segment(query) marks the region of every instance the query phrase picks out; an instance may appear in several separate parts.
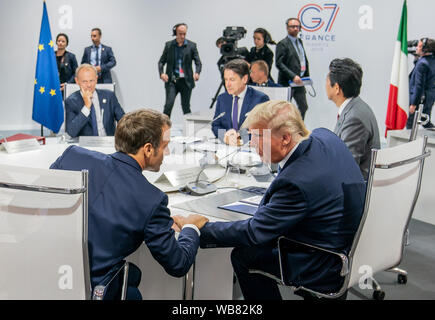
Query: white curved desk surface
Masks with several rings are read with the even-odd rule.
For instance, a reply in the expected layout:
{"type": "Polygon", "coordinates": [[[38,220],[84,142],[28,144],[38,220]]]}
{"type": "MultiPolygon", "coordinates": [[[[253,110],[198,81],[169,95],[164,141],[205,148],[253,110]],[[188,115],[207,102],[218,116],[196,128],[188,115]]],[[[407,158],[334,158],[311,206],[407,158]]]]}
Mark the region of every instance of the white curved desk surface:
{"type": "MultiPolygon", "coordinates": [[[[199,249],[195,264],[195,278],[194,299],[232,299],[233,281],[233,272],[230,260],[231,248],[219,248],[215,249],[199,249]]],[[[183,278],[175,278],[167,275],[163,269],[152,257],[147,247],[145,243],[127,259],[138,265],[142,271],[142,277],[140,289],[144,299],[183,299],[183,278]]],[[[0,150],[0,164],[37,168],[48,168],[63,152],[71,144],[57,143],[58,138],[46,138],[46,145],[41,146],[41,150],[28,151],[19,153],[9,154],[4,150],[0,150]]],[[[174,170],[180,167],[180,161],[187,161],[187,165],[183,165],[183,168],[196,166],[201,155],[190,153],[182,155],[172,155],[166,156],[159,173],[144,171],[144,175],[150,182],[154,182],[161,173],[167,170],[174,170]]],[[[169,207],[174,204],[199,198],[175,192],[168,193],[169,201],[169,207]]],[[[257,183],[253,177],[241,175],[237,179],[238,187],[253,185],[267,187],[268,183],[257,183]]],[[[214,167],[205,170],[206,174],[213,180],[225,173],[225,169],[214,167]]],[[[94,147],[90,149],[109,154],[115,152],[115,148],[98,148],[94,147]]],[[[184,215],[190,213],[180,209],[171,208],[171,214],[180,214],[184,215]]],[[[217,182],[217,186],[230,186],[234,181],[230,183],[224,179],[217,182]]],[[[230,192],[232,189],[223,189],[216,192],[230,192]]],[[[209,216],[210,221],[220,220],[209,216]]]]}

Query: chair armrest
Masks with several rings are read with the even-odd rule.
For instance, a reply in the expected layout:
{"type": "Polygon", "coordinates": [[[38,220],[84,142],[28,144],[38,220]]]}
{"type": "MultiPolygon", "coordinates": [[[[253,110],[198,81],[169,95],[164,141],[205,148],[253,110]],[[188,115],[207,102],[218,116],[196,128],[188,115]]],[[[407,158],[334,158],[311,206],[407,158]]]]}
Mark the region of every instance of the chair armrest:
{"type": "Polygon", "coordinates": [[[103,300],[106,298],[106,294],[107,294],[112,283],[119,281],[119,277],[122,277],[121,300],[125,300],[126,299],[127,291],[128,275],[129,269],[129,262],[125,262],[116,272],[108,282],[104,284],[100,284],[94,287],[93,293],[92,300],[103,300]]]}
{"type": "Polygon", "coordinates": [[[278,246],[280,266],[281,278],[282,283],[286,283],[285,279],[284,274],[286,268],[283,267],[284,260],[283,258],[286,253],[297,252],[310,252],[317,251],[334,255],[340,258],[342,264],[342,268],[340,272],[340,276],[346,276],[349,272],[349,262],[348,258],[345,254],[336,252],[323,248],[309,244],[287,238],[287,237],[282,236],[278,238],[278,246]]]}

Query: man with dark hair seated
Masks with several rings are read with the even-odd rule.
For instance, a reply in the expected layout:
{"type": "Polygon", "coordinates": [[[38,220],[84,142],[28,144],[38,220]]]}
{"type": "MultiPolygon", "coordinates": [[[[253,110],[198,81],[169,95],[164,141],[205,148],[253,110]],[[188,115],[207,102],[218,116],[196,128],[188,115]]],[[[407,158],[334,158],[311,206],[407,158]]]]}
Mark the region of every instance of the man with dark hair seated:
{"type": "MultiPolygon", "coordinates": [[[[159,171],[164,157],[169,151],[170,130],[171,122],[167,116],[157,111],[146,109],[142,109],[124,115],[118,124],[115,134],[115,147],[117,152],[109,155],[75,146],[70,147],[51,165],[50,169],[74,170],[79,171],[83,169],[89,170],[89,206],[88,239],[92,288],[108,281],[124,263],[124,259],[138,249],[144,240],[153,257],[160,263],[167,273],[175,277],[184,276],[193,264],[199,244],[200,230],[208,219],[199,215],[190,215],[177,224],[181,227],[176,227],[167,207],[168,201],[167,195],[151,184],[142,174],[142,170],[159,171]],[[174,230],[181,230],[177,241],[174,230]]],[[[137,267],[130,270],[127,295],[127,299],[141,299],[141,295],[137,287],[140,282],[140,272],[137,267]]]]}
{"type": "Polygon", "coordinates": [[[337,122],[334,131],[338,137],[342,139],[351,152],[360,169],[365,180],[367,180],[371,157],[371,149],[380,149],[380,139],[378,125],[374,114],[370,107],[359,97],[360,90],[362,83],[362,78],[363,72],[360,66],[355,62],[347,57],[343,59],[335,59],[331,61],[326,81],[326,90],[328,98],[334,102],[338,108],[337,122]]]}
{"type": "Polygon", "coordinates": [[[224,112],[223,116],[212,123],[212,130],[215,136],[227,144],[236,145],[241,143],[239,130],[246,119],[246,114],[258,104],[269,100],[269,97],[265,94],[247,86],[249,78],[249,65],[245,60],[239,59],[234,59],[225,64],[224,69],[224,77],[226,92],[219,95],[217,101],[214,119],[224,112]]]}

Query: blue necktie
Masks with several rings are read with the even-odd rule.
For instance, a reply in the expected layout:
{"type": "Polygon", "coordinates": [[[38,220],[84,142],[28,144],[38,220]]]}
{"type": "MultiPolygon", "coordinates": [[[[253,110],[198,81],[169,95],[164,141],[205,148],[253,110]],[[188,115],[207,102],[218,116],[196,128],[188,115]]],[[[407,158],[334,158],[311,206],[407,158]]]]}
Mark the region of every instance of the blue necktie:
{"type": "Polygon", "coordinates": [[[100,60],[99,57],[99,47],[96,47],[96,66],[99,66],[100,65],[99,60],[100,60]]]}
{"type": "Polygon", "coordinates": [[[93,136],[98,136],[98,130],[96,116],[94,105],[92,103],[90,113],[92,129],[93,133],[93,136]]]}
{"type": "Polygon", "coordinates": [[[279,175],[282,169],[280,165],[278,165],[277,171],[277,175],[279,175]]]}
{"type": "Polygon", "coordinates": [[[233,127],[237,132],[238,128],[238,101],[239,97],[237,96],[234,97],[233,113],[232,122],[233,127]]]}

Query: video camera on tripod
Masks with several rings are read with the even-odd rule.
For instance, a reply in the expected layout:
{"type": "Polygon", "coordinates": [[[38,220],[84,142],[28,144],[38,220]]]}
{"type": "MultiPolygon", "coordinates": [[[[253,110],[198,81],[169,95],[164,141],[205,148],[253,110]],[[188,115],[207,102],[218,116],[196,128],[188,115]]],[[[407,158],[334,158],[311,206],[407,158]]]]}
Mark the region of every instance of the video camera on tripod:
{"type": "Polygon", "coordinates": [[[245,53],[246,48],[237,48],[237,41],[243,38],[247,31],[244,27],[228,26],[223,32],[223,39],[224,43],[221,47],[220,52],[224,57],[242,57],[244,58],[243,54],[245,53]]]}
{"type": "Polygon", "coordinates": [[[248,49],[245,47],[238,48],[237,41],[243,38],[247,31],[244,27],[236,26],[227,26],[223,32],[223,36],[217,40],[216,45],[219,47],[218,43],[221,43],[220,50],[221,56],[217,63],[219,71],[220,71],[222,80],[214,97],[210,106],[210,110],[212,108],[222,87],[224,84],[223,77],[223,73],[224,65],[228,62],[234,59],[241,59],[245,60],[249,53],[248,49]]]}

